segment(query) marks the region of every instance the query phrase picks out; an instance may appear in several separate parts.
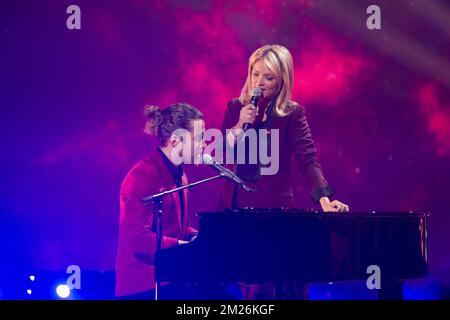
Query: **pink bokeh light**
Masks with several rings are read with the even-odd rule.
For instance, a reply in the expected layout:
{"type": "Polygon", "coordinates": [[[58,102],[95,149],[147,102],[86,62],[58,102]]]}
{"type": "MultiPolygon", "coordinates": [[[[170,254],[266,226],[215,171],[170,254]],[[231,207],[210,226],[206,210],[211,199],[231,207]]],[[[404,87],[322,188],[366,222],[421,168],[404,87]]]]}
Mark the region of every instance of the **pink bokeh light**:
{"type": "Polygon", "coordinates": [[[417,93],[420,110],[425,118],[428,132],[434,139],[436,146],[437,156],[450,156],[450,105],[444,103],[439,96],[439,90],[436,84],[427,84],[418,89],[417,93]]]}

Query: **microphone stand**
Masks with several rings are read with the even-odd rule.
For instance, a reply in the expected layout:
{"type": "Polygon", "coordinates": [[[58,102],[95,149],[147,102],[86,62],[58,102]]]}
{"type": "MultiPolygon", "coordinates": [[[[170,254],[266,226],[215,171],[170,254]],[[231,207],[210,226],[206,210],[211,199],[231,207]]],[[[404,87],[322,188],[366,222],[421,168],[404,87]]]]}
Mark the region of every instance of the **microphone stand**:
{"type": "MultiPolygon", "coordinates": [[[[142,198],[141,202],[146,206],[152,203],[155,205],[156,223],[156,232],[157,244],[156,253],[160,253],[162,246],[162,223],[161,219],[163,214],[163,198],[168,195],[183,190],[187,188],[191,188],[197,185],[213,180],[224,177],[228,177],[223,171],[221,173],[215,176],[211,177],[179,187],[142,198]]],[[[160,282],[156,276],[156,264],[155,267],[155,300],[158,300],[160,287],[160,282]]],[[[248,187],[244,184],[240,185],[247,191],[254,191],[248,187]]]]}

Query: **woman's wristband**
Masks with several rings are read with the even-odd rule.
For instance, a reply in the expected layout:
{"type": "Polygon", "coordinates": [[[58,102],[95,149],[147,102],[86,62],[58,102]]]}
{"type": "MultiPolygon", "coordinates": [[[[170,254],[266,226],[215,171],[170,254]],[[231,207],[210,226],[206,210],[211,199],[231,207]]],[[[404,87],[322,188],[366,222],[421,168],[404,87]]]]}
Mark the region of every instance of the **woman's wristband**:
{"type": "Polygon", "coordinates": [[[233,136],[237,138],[242,135],[243,131],[242,129],[237,129],[235,125],[234,127],[231,128],[231,132],[233,135],[233,136]]]}

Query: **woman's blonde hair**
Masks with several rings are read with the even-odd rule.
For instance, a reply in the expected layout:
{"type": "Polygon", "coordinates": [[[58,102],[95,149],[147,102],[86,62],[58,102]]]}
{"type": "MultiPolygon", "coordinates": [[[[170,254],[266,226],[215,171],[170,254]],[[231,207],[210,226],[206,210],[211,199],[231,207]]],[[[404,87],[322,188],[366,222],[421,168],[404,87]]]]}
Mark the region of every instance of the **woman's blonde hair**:
{"type": "Polygon", "coordinates": [[[293,104],[291,103],[291,97],[294,80],[293,60],[291,55],[287,48],[279,45],[266,45],[259,48],[249,57],[248,75],[238,100],[245,105],[249,103],[252,95],[252,84],[251,80],[254,64],[261,60],[274,74],[279,85],[278,96],[274,109],[277,115],[281,117],[289,115],[293,109],[293,104]]]}

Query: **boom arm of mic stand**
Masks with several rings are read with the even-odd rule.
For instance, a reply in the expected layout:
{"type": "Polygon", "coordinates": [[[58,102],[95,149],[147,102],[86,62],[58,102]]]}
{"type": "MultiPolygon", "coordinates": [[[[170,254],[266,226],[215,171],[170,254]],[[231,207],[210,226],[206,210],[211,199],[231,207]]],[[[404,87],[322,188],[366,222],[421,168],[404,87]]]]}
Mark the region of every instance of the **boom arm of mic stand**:
{"type": "Polygon", "coordinates": [[[245,190],[249,192],[256,192],[256,190],[248,186],[244,183],[239,185],[245,190]]]}
{"type": "MultiPolygon", "coordinates": [[[[175,192],[188,188],[216,179],[224,177],[228,178],[229,176],[224,172],[220,172],[218,175],[189,184],[170,190],[163,191],[157,194],[152,195],[142,198],[141,197],[141,202],[145,205],[152,203],[156,204],[155,209],[155,213],[157,216],[156,226],[157,232],[156,236],[157,240],[157,246],[156,251],[159,252],[162,248],[162,225],[161,218],[163,214],[163,206],[162,208],[163,200],[162,202],[163,197],[175,192]]],[[[155,300],[159,299],[160,282],[157,279],[155,282],[155,300]]],[[[253,189],[245,185],[245,183],[240,183],[240,186],[244,188],[245,190],[254,192],[253,189]]]]}

